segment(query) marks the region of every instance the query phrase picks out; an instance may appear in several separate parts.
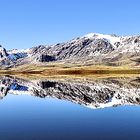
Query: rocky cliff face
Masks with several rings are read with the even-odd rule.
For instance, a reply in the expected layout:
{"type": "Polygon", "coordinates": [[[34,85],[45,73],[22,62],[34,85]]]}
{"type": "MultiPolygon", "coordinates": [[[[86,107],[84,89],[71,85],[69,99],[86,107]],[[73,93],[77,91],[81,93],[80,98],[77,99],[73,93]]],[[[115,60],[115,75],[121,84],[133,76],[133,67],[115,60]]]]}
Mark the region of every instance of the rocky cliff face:
{"type": "Polygon", "coordinates": [[[91,34],[86,35],[72,40],[64,43],[60,43],[53,45],[49,46],[45,46],[41,45],[30,49],[19,51],[6,51],[4,48],[0,47],[0,66],[7,67],[12,67],[15,65],[21,65],[33,63],[40,63],[45,64],[52,61],[58,62],[75,63],[79,63],[83,65],[86,64],[98,64],[115,65],[117,66],[131,64],[135,66],[139,65],[140,59],[139,54],[140,56],[140,36],[129,36],[121,37],[114,35],[107,35],[91,33],[91,34]]]}
{"type": "Polygon", "coordinates": [[[14,94],[18,95],[23,94],[27,94],[38,97],[43,98],[56,98],[61,100],[65,100],[91,108],[100,108],[111,107],[121,105],[140,105],[140,79],[139,77],[135,78],[112,78],[89,80],[72,79],[54,80],[32,80],[30,81],[13,77],[9,76],[2,76],[4,77],[0,77],[0,97],[3,98],[8,94],[14,94]]]}
{"type": "Polygon", "coordinates": [[[5,48],[3,48],[0,44],[0,59],[5,58],[6,58],[8,54],[7,53],[5,48]]]}

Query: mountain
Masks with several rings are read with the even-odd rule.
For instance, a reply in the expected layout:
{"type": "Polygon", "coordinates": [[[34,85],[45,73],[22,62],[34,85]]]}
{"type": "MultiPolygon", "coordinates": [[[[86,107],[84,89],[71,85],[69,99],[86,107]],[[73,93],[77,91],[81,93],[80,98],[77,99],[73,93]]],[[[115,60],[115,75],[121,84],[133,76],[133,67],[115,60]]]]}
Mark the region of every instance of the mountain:
{"type": "Polygon", "coordinates": [[[138,77],[128,77],[113,78],[91,79],[85,79],[87,80],[79,79],[58,79],[60,80],[54,79],[46,79],[38,80],[40,79],[34,80],[30,80],[9,76],[0,76],[0,98],[3,99],[6,95],[10,94],[15,95],[30,95],[34,97],[45,98],[55,98],[61,100],[65,100],[91,108],[97,109],[95,108],[115,107],[121,105],[140,105],[140,78],[138,77]]]}
{"type": "Polygon", "coordinates": [[[140,36],[127,36],[107,35],[94,33],[90,33],[90,34],[80,37],[74,39],[64,43],[59,43],[54,45],[44,46],[46,45],[41,45],[24,50],[7,50],[1,46],[0,47],[0,67],[3,68],[11,68],[11,67],[23,65],[28,64],[42,64],[44,65],[50,63],[48,62],[53,62],[57,63],[57,62],[86,65],[97,65],[118,66],[122,66],[126,65],[131,66],[139,66],[140,62],[140,36]]]}

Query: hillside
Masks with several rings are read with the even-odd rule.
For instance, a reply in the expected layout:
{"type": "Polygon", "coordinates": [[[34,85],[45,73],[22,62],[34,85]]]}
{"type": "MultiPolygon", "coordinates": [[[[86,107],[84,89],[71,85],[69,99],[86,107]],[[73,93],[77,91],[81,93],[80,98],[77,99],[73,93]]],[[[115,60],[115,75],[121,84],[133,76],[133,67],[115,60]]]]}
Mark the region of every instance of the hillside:
{"type": "Polygon", "coordinates": [[[41,45],[27,49],[23,50],[7,50],[1,46],[0,47],[0,68],[3,69],[7,69],[24,66],[29,65],[27,66],[34,65],[42,66],[57,65],[63,65],[63,67],[68,66],[99,66],[118,67],[139,68],[140,60],[140,36],[126,36],[108,35],[93,33],[87,35],[73,39],[67,42],[46,46],[48,45],[41,45]]]}

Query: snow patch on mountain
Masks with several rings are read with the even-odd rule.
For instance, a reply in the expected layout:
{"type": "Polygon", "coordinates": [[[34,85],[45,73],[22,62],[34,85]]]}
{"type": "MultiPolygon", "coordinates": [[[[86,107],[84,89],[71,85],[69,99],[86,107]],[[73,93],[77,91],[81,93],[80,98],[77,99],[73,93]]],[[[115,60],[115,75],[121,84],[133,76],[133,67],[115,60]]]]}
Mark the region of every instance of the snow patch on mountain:
{"type": "Polygon", "coordinates": [[[97,39],[104,39],[108,41],[114,46],[114,45],[116,42],[120,42],[121,41],[121,37],[119,37],[115,35],[108,35],[96,33],[90,33],[84,36],[84,37],[92,39],[94,38],[97,39]]]}

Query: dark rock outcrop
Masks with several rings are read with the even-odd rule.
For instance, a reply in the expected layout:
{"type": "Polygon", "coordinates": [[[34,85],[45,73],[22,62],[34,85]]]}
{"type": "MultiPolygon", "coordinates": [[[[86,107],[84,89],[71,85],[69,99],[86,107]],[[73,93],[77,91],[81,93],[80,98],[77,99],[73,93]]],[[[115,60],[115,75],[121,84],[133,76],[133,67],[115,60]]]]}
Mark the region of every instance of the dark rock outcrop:
{"type": "Polygon", "coordinates": [[[6,58],[8,55],[6,49],[4,48],[0,45],[0,58],[6,58]]]}

